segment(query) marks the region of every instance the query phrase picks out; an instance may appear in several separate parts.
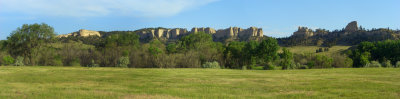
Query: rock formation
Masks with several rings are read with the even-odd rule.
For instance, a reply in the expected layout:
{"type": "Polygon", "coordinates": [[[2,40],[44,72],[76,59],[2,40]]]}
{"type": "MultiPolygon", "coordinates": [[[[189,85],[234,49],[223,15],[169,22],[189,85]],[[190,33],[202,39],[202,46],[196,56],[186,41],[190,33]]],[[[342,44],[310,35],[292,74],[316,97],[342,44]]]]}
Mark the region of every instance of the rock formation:
{"type": "Polygon", "coordinates": [[[214,35],[214,37],[219,38],[229,38],[236,37],[240,38],[257,37],[263,37],[263,32],[261,28],[251,27],[247,29],[244,29],[236,27],[230,27],[230,28],[218,30],[214,35]]]}
{"type": "MultiPolygon", "coordinates": [[[[225,29],[216,30],[212,28],[208,27],[202,27],[198,28],[196,27],[191,29],[191,31],[186,30],[188,29],[180,28],[175,28],[171,29],[163,28],[146,28],[134,31],[135,33],[139,35],[141,40],[143,40],[147,41],[155,38],[163,40],[177,40],[181,37],[192,33],[205,32],[203,33],[211,34],[216,40],[217,41],[222,41],[225,39],[230,39],[230,38],[242,40],[248,40],[249,38],[256,37],[263,37],[263,30],[260,28],[255,27],[251,27],[247,29],[243,29],[238,27],[232,27],[225,29]]],[[[82,37],[95,36],[101,37],[100,33],[96,31],[84,30],[83,29],[76,32],[74,32],[69,34],[61,35],[56,36],[60,38],[63,37],[67,37],[71,36],[75,37],[82,36],[82,37]]]]}
{"type": "Polygon", "coordinates": [[[181,28],[167,29],[159,28],[143,29],[138,31],[137,33],[140,37],[141,39],[145,39],[160,38],[170,40],[176,40],[183,36],[187,35],[191,33],[195,33],[202,32],[213,35],[213,37],[218,39],[235,38],[240,38],[259,37],[263,37],[263,32],[261,28],[251,27],[247,29],[244,29],[236,27],[232,27],[225,29],[216,30],[212,28],[208,27],[201,27],[199,28],[195,27],[190,30],[192,31],[188,31],[185,29],[181,28]]]}
{"type": "Polygon", "coordinates": [[[194,27],[196,28],[192,28],[191,33],[203,32],[206,33],[211,34],[215,34],[216,32],[216,30],[212,28],[208,27],[206,28],[202,27],[204,28],[198,28],[194,27]]]}
{"type": "Polygon", "coordinates": [[[101,37],[100,33],[98,31],[94,31],[82,29],[76,32],[71,33],[62,35],[58,35],[57,37],[59,38],[63,37],[67,37],[71,36],[76,37],[80,36],[81,37],[85,37],[94,36],[101,37]]]}
{"type": "Polygon", "coordinates": [[[292,36],[306,37],[310,37],[314,35],[314,34],[313,30],[309,29],[306,27],[298,27],[298,30],[292,34],[294,35],[292,36]]]}
{"type": "Polygon", "coordinates": [[[159,38],[174,39],[178,38],[178,36],[187,34],[189,32],[185,29],[178,28],[172,29],[165,29],[161,28],[158,28],[154,29],[143,29],[138,31],[137,34],[141,37],[139,38],[144,39],[159,38]]]}
{"type": "Polygon", "coordinates": [[[351,22],[346,26],[345,31],[348,32],[354,32],[359,30],[358,27],[357,21],[353,21],[351,22]]]}

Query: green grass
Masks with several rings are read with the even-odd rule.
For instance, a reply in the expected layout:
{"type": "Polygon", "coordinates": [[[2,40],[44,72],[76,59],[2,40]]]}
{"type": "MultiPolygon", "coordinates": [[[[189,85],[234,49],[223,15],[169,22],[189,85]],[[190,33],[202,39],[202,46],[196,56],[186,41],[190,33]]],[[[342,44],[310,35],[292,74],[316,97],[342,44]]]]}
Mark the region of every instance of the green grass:
{"type": "Polygon", "coordinates": [[[298,54],[302,53],[306,54],[313,53],[321,55],[325,55],[330,56],[330,55],[340,53],[340,52],[345,50],[351,47],[352,46],[334,46],[330,48],[329,47],[329,51],[325,52],[316,53],[316,50],[320,48],[324,48],[323,47],[313,46],[295,46],[291,47],[284,47],[286,48],[290,51],[294,53],[298,53],[298,54]]]}
{"type": "Polygon", "coordinates": [[[0,98],[35,98],[39,99],[48,98],[52,99],[69,98],[92,98],[96,99],[103,98],[135,98],[139,99],[146,98],[210,98],[304,98],[317,98],[321,99],[330,98],[377,98],[381,99],[396,98],[400,97],[400,68],[359,68],[337,69],[321,69],[299,70],[274,70],[270,71],[260,70],[241,70],[219,69],[137,69],[115,68],[95,68],[73,67],[6,67],[2,66],[0,69],[0,98]]]}

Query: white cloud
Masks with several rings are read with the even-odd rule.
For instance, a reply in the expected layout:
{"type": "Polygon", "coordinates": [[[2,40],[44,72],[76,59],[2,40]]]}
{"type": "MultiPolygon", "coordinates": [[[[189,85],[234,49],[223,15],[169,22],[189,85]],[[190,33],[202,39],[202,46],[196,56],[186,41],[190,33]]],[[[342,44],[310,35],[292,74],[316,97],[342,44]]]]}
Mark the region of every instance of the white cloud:
{"type": "Polygon", "coordinates": [[[77,17],[96,16],[119,15],[127,16],[144,17],[163,17],[172,16],[177,14],[188,9],[201,6],[210,3],[217,1],[218,0],[0,0],[0,12],[17,13],[27,14],[34,15],[57,16],[73,16],[77,17]]]}

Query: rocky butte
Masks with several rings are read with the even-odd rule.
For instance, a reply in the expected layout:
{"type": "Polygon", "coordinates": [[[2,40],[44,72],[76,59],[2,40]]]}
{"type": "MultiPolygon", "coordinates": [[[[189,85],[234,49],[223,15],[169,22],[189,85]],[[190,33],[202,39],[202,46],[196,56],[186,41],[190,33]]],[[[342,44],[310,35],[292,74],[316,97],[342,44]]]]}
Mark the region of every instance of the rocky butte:
{"type": "Polygon", "coordinates": [[[87,30],[83,29],[80,30],[76,32],[71,33],[62,35],[58,35],[57,37],[59,38],[64,37],[70,37],[71,36],[76,37],[80,36],[81,37],[85,37],[94,36],[101,37],[100,33],[96,31],[87,30]]]}
{"type": "Polygon", "coordinates": [[[358,27],[357,21],[353,21],[351,22],[345,27],[345,31],[348,32],[354,32],[359,30],[358,27]]]}
{"type": "MultiPolygon", "coordinates": [[[[322,35],[326,35],[327,33],[328,32],[322,29],[316,29],[315,31],[306,27],[298,27],[298,30],[295,32],[294,32],[292,36],[295,37],[306,38],[314,36],[322,35]]],[[[358,26],[357,21],[353,21],[349,23],[348,23],[344,30],[345,31],[344,35],[346,35],[352,32],[355,32],[359,30],[358,26]]]]}
{"type": "MultiPolygon", "coordinates": [[[[193,33],[203,32],[212,35],[214,39],[218,39],[215,41],[222,41],[226,39],[241,40],[247,40],[253,37],[256,38],[265,36],[263,35],[263,31],[261,28],[253,27],[252,27],[245,29],[237,27],[228,27],[230,28],[216,30],[212,28],[208,27],[203,27],[199,28],[195,27],[190,30],[189,32],[187,29],[181,28],[175,28],[171,29],[163,28],[149,28],[136,30],[135,33],[139,35],[141,40],[149,39],[153,39],[155,38],[165,40],[176,40],[183,36],[193,33]]],[[[85,37],[92,36],[96,36],[101,37],[100,33],[96,31],[84,30],[83,29],[76,32],[74,32],[69,34],[61,35],[56,36],[60,38],[63,37],[67,37],[71,36],[75,37],[80,36],[85,37]]]]}
{"type": "Polygon", "coordinates": [[[297,31],[293,33],[293,36],[305,37],[309,37],[314,35],[314,33],[312,29],[308,29],[307,27],[298,27],[298,30],[297,31]]]}
{"type": "Polygon", "coordinates": [[[253,27],[247,28],[249,29],[244,29],[237,27],[230,27],[226,29],[215,30],[215,29],[208,27],[204,27],[198,28],[196,27],[191,29],[191,31],[187,31],[187,30],[182,28],[168,29],[162,28],[152,29],[148,29],[138,30],[137,34],[140,35],[141,40],[142,39],[147,39],[156,38],[170,40],[176,40],[183,36],[193,33],[203,32],[212,35],[215,40],[220,41],[227,39],[242,40],[246,40],[252,37],[263,37],[263,32],[261,28],[253,27]]]}

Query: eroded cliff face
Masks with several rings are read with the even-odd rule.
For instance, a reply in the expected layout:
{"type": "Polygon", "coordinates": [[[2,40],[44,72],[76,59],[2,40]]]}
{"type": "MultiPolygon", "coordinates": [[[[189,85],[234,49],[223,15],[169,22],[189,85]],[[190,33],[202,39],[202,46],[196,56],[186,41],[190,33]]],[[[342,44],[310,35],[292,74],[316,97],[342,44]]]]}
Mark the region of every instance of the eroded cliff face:
{"type": "Polygon", "coordinates": [[[345,27],[345,31],[348,32],[354,32],[359,30],[358,27],[357,21],[353,21],[351,22],[345,27]]]}
{"type": "Polygon", "coordinates": [[[94,36],[101,37],[101,35],[98,31],[94,31],[82,29],[76,32],[71,33],[62,35],[58,35],[57,37],[59,38],[64,37],[71,37],[69,36],[78,37],[78,36],[85,37],[94,36]]]}
{"type": "MultiPolygon", "coordinates": [[[[224,41],[225,39],[242,40],[249,40],[249,38],[254,38],[263,37],[263,30],[260,28],[255,27],[251,27],[246,29],[244,29],[237,27],[230,27],[226,29],[215,30],[215,29],[208,27],[193,27],[190,32],[186,29],[182,28],[175,28],[171,29],[163,28],[148,28],[137,30],[134,32],[139,35],[141,40],[148,41],[152,39],[157,39],[169,41],[177,40],[183,36],[193,33],[203,32],[212,35],[215,41],[224,41]]],[[[58,35],[57,37],[61,38],[62,37],[71,37],[69,36],[77,37],[81,36],[82,37],[95,36],[100,37],[102,36],[99,32],[95,31],[86,30],[82,29],[77,32],[75,32],[63,35],[58,35]]]]}
{"type": "Polygon", "coordinates": [[[310,37],[314,35],[314,34],[313,30],[306,27],[298,27],[298,30],[292,34],[294,35],[292,36],[305,37],[310,37]]]}
{"type": "Polygon", "coordinates": [[[166,29],[159,28],[157,29],[144,29],[137,32],[141,39],[150,39],[157,38],[167,40],[176,40],[183,36],[193,33],[203,32],[209,34],[213,35],[214,39],[226,39],[230,38],[239,39],[246,39],[252,37],[263,37],[263,32],[261,28],[253,27],[247,28],[249,29],[244,29],[237,27],[232,27],[225,29],[216,30],[212,28],[208,27],[201,27],[199,28],[195,27],[190,30],[192,31],[186,31],[188,30],[182,28],[166,29]]]}

